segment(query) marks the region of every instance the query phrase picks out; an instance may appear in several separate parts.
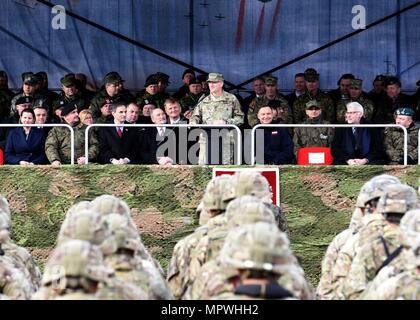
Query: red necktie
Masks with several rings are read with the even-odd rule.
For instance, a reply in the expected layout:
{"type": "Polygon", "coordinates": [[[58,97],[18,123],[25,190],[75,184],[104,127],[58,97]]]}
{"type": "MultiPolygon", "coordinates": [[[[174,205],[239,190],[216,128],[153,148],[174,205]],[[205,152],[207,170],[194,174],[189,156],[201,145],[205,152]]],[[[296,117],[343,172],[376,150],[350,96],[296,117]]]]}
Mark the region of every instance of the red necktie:
{"type": "Polygon", "coordinates": [[[119,137],[122,137],[122,132],[121,127],[118,127],[118,130],[117,130],[119,137]]]}

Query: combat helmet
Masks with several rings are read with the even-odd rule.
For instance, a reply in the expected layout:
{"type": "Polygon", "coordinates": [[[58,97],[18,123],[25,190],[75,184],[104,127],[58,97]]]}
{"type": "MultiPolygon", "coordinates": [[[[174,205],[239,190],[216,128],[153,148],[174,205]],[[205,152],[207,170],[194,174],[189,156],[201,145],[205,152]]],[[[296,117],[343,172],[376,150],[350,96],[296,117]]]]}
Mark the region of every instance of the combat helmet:
{"type": "Polygon", "coordinates": [[[9,220],[11,219],[11,214],[9,204],[6,198],[5,197],[0,195],[0,213],[2,213],[2,212],[8,216],[9,220]]]}
{"type": "Polygon", "coordinates": [[[249,269],[254,270],[267,271],[272,273],[281,274],[290,269],[291,264],[293,264],[293,255],[289,246],[289,241],[285,233],[281,232],[274,224],[259,222],[260,223],[246,225],[233,229],[229,232],[220,253],[220,261],[222,266],[238,269],[249,269]]]}
{"type": "Polygon", "coordinates": [[[106,281],[109,276],[113,274],[113,270],[109,268],[104,264],[102,254],[99,248],[86,241],[80,240],[70,240],[58,246],[52,253],[46,265],[42,281],[42,285],[49,285],[55,282],[59,285],[63,285],[65,288],[66,277],[75,277],[86,278],[94,281],[101,282],[106,281]]]}
{"type": "Polygon", "coordinates": [[[276,222],[273,214],[271,210],[258,198],[254,196],[245,195],[235,199],[228,204],[226,212],[226,218],[228,222],[228,227],[233,228],[242,225],[255,223],[259,222],[263,222],[275,224],[276,222]]]}
{"type": "Polygon", "coordinates": [[[87,241],[95,245],[98,245],[105,255],[106,254],[115,250],[116,250],[116,244],[107,225],[100,214],[93,211],[85,209],[72,214],[64,221],[60,229],[57,241],[58,245],[67,241],[76,239],[87,241]]]}
{"type": "Polygon", "coordinates": [[[407,211],[419,208],[419,204],[416,191],[411,187],[407,185],[399,184],[392,184],[386,186],[383,193],[378,202],[377,209],[378,213],[383,214],[386,219],[392,215],[398,215],[400,219],[407,211]]]}
{"type": "Polygon", "coordinates": [[[266,178],[256,171],[250,170],[243,170],[245,171],[240,171],[233,175],[231,182],[231,187],[228,188],[224,194],[223,201],[230,201],[241,196],[246,195],[251,195],[256,197],[262,200],[267,203],[271,203],[271,198],[272,196],[270,186],[266,178]]]}
{"type": "Polygon", "coordinates": [[[130,227],[129,222],[127,218],[121,215],[113,213],[103,217],[104,221],[107,225],[116,243],[116,249],[126,249],[138,252],[141,248],[140,244],[141,242],[140,236],[130,227]]]}
{"type": "Polygon", "coordinates": [[[403,217],[400,222],[401,233],[399,234],[399,238],[400,242],[404,247],[414,249],[412,250],[417,251],[420,247],[420,209],[413,209],[415,210],[410,210],[406,212],[406,213],[403,217]]]}
{"type": "Polygon", "coordinates": [[[66,214],[66,219],[70,216],[76,212],[83,210],[90,209],[91,205],[91,202],[89,201],[81,201],[71,206],[68,210],[66,214]]]}
{"type": "Polygon", "coordinates": [[[368,202],[373,201],[371,200],[379,199],[383,193],[383,189],[386,185],[393,184],[401,184],[400,180],[395,177],[390,175],[382,174],[383,175],[376,176],[371,179],[363,185],[358,196],[356,203],[356,207],[360,208],[364,208],[368,202]]]}
{"type": "Polygon", "coordinates": [[[225,191],[229,189],[231,185],[231,181],[232,177],[229,175],[222,175],[212,179],[208,184],[202,199],[203,207],[207,210],[218,210],[225,211],[227,204],[223,200],[223,195],[225,191]]]}

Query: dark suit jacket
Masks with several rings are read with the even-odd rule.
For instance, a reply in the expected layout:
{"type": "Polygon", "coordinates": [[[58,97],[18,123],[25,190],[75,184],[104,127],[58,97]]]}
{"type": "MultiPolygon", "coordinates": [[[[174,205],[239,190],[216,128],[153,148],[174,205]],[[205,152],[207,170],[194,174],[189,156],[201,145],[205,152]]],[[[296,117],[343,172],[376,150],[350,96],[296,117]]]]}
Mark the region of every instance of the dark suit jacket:
{"type": "Polygon", "coordinates": [[[31,128],[27,141],[23,128],[17,128],[10,130],[7,139],[6,147],[5,152],[5,163],[10,164],[19,164],[20,161],[25,161],[32,162],[35,164],[47,164],[48,162],[45,152],[45,148],[46,134],[44,130],[37,128],[31,128]]]}
{"type": "Polygon", "coordinates": [[[172,158],[174,160],[174,164],[179,162],[180,155],[179,154],[179,149],[178,132],[178,128],[173,128],[166,127],[165,131],[165,135],[162,139],[158,134],[157,128],[146,128],[141,130],[140,136],[140,146],[138,152],[139,160],[141,164],[158,164],[157,157],[163,157],[163,156],[172,158]],[[162,146],[163,147],[169,147],[164,150],[158,152],[158,148],[162,146]],[[161,145],[165,144],[165,146],[161,145]]]}
{"type": "Polygon", "coordinates": [[[135,164],[139,162],[138,157],[136,151],[138,150],[139,138],[139,132],[137,128],[124,128],[123,131],[122,137],[119,137],[116,127],[100,127],[98,131],[99,145],[99,163],[105,164],[109,164],[112,158],[118,159],[122,158],[126,158],[130,159],[130,164],[135,164]]]}
{"type": "MultiPolygon", "coordinates": [[[[258,130],[264,130],[264,164],[273,164],[277,165],[286,164],[291,164],[294,156],[293,151],[293,143],[289,133],[287,129],[283,128],[267,128],[263,129],[257,129],[257,133],[256,135],[257,139],[256,144],[258,145],[258,130]]],[[[258,156],[257,161],[258,163],[258,156]]]]}
{"type": "MultiPolygon", "coordinates": [[[[376,128],[357,128],[357,136],[353,136],[352,128],[336,128],[334,137],[331,148],[332,154],[334,158],[333,165],[345,165],[349,159],[361,159],[366,158],[369,160],[369,164],[379,165],[384,163],[384,153],[383,140],[380,129],[376,128]]],[[[363,120],[360,124],[369,124],[368,121],[363,120]]]]}

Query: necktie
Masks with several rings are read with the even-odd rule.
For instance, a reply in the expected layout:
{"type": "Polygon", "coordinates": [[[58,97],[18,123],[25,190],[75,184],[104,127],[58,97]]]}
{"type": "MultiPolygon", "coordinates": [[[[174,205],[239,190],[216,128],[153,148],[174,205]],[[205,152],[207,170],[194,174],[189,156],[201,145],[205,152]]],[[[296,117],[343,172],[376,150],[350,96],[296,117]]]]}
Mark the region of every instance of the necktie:
{"type": "Polygon", "coordinates": [[[122,131],[121,127],[118,127],[117,132],[119,137],[122,137],[122,131]]]}
{"type": "Polygon", "coordinates": [[[164,128],[159,128],[159,136],[162,137],[164,136],[164,128]]]}
{"type": "Polygon", "coordinates": [[[352,131],[354,136],[356,137],[357,135],[356,127],[352,127],[352,131]]]}

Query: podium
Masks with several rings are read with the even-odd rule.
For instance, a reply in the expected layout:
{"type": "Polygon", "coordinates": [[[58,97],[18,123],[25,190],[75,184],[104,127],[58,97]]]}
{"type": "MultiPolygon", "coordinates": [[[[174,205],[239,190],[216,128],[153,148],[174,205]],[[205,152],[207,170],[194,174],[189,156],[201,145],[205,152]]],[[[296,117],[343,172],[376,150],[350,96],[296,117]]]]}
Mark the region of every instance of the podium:
{"type": "Polygon", "coordinates": [[[331,152],[331,148],[327,147],[307,147],[303,148],[299,148],[297,152],[297,165],[331,165],[333,162],[333,158],[331,152]]]}

